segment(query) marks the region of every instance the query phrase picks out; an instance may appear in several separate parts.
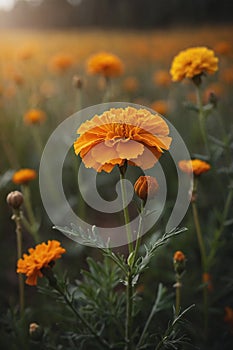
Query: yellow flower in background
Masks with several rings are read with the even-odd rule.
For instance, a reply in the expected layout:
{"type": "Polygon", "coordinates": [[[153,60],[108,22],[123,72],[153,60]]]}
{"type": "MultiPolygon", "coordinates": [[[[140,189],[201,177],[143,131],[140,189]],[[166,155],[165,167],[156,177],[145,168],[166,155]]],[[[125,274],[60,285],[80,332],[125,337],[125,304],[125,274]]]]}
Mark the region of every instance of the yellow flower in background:
{"type": "Polygon", "coordinates": [[[27,111],[24,116],[24,122],[27,124],[39,124],[45,120],[46,119],[46,115],[42,110],[38,109],[31,109],[27,111]]]}
{"type": "Polygon", "coordinates": [[[43,277],[43,273],[42,273],[41,269],[46,268],[51,268],[55,260],[61,258],[62,254],[67,251],[61,246],[60,242],[54,240],[50,241],[50,240],[46,243],[45,242],[38,244],[35,248],[31,248],[28,250],[29,254],[24,254],[22,258],[18,260],[17,267],[17,273],[21,273],[27,275],[26,283],[29,285],[37,285],[37,281],[38,277],[43,277]]]}
{"type": "Polygon", "coordinates": [[[131,106],[126,108],[113,108],[105,112],[101,115],[95,115],[92,119],[87,121],[80,126],[77,132],[80,135],[74,143],[74,148],[76,155],[80,154],[82,160],[87,168],[93,168],[99,172],[103,170],[107,172],[111,172],[115,165],[123,166],[126,161],[131,165],[139,166],[143,169],[151,168],[162,154],[164,150],[168,150],[172,140],[169,136],[169,129],[167,123],[157,114],[153,114],[145,109],[136,109],[131,106]]]}
{"type": "Polygon", "coordinates": [[[206,73],[210,74],[214,74],[218,69],[218,59],[215,55],[213,51],[205,47],[193,47],[180,52],[173,60],[170,71],[171,76],[173,81],[180,81],[184,79],[184,78],[188,78],[192,79],[196,76],[201,75],[206,73]]]}
{"type": "Polygon", "coordinates": [[[179,161],[179,168],[184,172],[188,174],[192,174],[192,173],[196,176],[198,176],[210,170],[211,167],[210,164],[204,161],[198,159],[194,159],[192,160],[183,160],[179,161]]]}
{"type": "Polygon", "coordinates": [[[90,57],[87,62],[87,72],[94,75],[99,74],[109,78],[114,77],[116,77],[122,75],[124,68],[123,64],[119,57],[113,54],[105,52],[101,52],[90,57]]]}
{"type": "Polygon", "coordinates": [[[138,197],[144,201],[148,198],[149,199],[150,199],[154,198],[158,191],[158,187],[159,187],[158,183],[155,177],[149,176],[140,176],[137,180],[134,185],[134,190],[138,197]]]}
{"type": "Polygon", "coordinates": [[[58,53],[51,58],[49,64],[49,68],[53,71],[58,73],[62,73],[66,71],[74,65],[74,58],[72,55],[64,53],[58,53]]]}
{"type": "Polygon", "coordinates": [[[19,171],[15,172],[12,178],[13,183],[18,184],[26,184],[31,181],[35,179],[37,176],[37,174],[35,170],[26,168],[24,169],[20,169],[19,171]]]}

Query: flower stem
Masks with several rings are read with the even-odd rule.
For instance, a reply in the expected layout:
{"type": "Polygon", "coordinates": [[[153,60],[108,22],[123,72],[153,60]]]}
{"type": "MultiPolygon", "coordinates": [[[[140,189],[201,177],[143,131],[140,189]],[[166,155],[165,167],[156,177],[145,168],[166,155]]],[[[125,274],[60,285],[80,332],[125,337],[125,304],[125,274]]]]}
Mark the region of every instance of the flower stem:
{"type": "MultiPolygon", "coordinates": [[[[22,226],[20,212],[19,210],[15,210],[13,216],[12,215],[12,220],[14,220],[16,225],[16,229],[17,245],[17,257],[19,260],[22,256],[22,226]]],[[[22,273],[19,273],[18,275],[19,289],[19,297],[20,313],[21,317],[22,317],[24,310],[24,282],[22,273]]]]}
{"type": "MultiPolygon", "coordinates": [[[[40,241],[38,233],[38,228],[37,230],[38,225],[33,211],[31,203],[31,199],[30,190],[28,185],[23,185],[22,188],[22,192],[24,196],[24,202],[30,226],[29,232],[31,233],[36,243],[37,243],[40,241]]],[[[24,223],[25,225],[25,220],[24,223]]]]}
{"type": "Polygon", "coordinates": [[[176,278],[176,285],[175,283],[176,291],[176,308],[175,310],[176,314],[176,318],[179,314],[181,305],[181,287],[182,285],[181,284],[180,277],[177,273],[176,278]]]}
{"type": "Polygon", "coordinates": [[[205,116],[204,112],[202,99],[200,86],[199,85],[197,86],[196,84],[196,92],[198,111],[199,123],[202,136],[206,149],[208,156],[210,156],[210,152],[209,149],[207,136],[206,129],[205,120],[205,116]]]}
{"type": "MultiPolygon", "coordinates": [[[[204,273],[208,273],[207,268],[207,258],[205,246],[203,237],[197,208],[195,196],[192,202],[192,209],[194,222],[196,230],[198,243],[201,256],[202,270],[202,277],[204,273]]],[[[208,323],[208,292],[207,285],[205,285],[203,289],[203,295],[204,315],[204,326],[205,334],[207,333],[208,323]]],[[[194,182],[194,187],[193,191],[196,192],[197,188],[197,179],[195,179],[194,182]]]]}
{"type": "Polygon", "coordinates": [[[124,179],[126,178],[124,176],[121,172],[120,174],[120,181],[122,197],[123,207],[124,217],[126,230],[128,243],[129,253],[129,254],[132,253],[133,249],[132,236],[132,234],[130,226],[130,221],[128,209],[127,202],[127,196],[124,179]]]}
{"type": "Polygon", "coordinates": [[[132,334],[132,320],[133,300],[133,294],[132,275],[131,269],[129,266],[129,270],[127,278],[127,282],[126,309],[126,315],[125,334],[125,339],[126,343],[125,350],[131,350],[132,348],[132,338],[131,340],[132,334]]]}

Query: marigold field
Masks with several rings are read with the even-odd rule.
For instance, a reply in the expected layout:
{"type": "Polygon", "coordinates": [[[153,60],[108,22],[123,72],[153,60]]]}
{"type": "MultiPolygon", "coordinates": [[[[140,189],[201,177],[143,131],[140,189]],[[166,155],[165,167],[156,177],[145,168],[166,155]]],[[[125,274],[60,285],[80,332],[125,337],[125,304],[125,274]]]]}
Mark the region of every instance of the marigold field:
{"type": "MultiPolygon", "coordinates": [[[[0,32],[0,202],[1,268],[0,349],[132,349],[196,349],[231,350],[233,341],[233,277],[232,273],[233,221],[233,57],[232,26],[160,29],[151,31],[78,30],[60,31],[30,31],[12,30],[0,32]],[[148,269],[142,268],[143,273],[135,283],[134,290],[129,290],[119,271],[124,264],[130,267],[136,264],[134,255],[131,263],[126,246],[114,248],[112,253],[78,244],[54,228],[42,204],[39,186],[39,166],[44,147],[51,134],[60,123],[75,112],[103,102],[128,102],[148,107],[165,117],[177,130],[188,148],[193,163],[180,163],[180,171],[187,174],[194,173],[194,187],[192,193],[186,193],[192,199],[188,211],[179,226],[188,229],[171,239],[151,258],[148,269]],[[207,65],[185,78],[176,67],[176,82],[172,81],[171,66],[174,58],[182,51],[194,47],[205,47],[213,51],[207,65]],[[17,190],[23,192],[24,204],[19,197],[6,200],[8,193],[17,190]],[[38,249],[20,261],[17,274],[17,262],[30,248],[42,243],[38,249]],[[58,285],[47,271],[48,267],[65,283],[58,285]],[[110,68],[98,63],[102,60],[97,55],[108,57],[110,68]],[[76,314],[78,321],[74,324],[71,313],[65,306],[65,302],[76,314]],[[114,266],[115,253],[124,257],[114,266]],[[47,241],[56,251],[46,247],[45,254],[42,248],[47,241]],[[180,328],[176,325],[180,316],[185,309],[180,328]],[[129,299],[136,302],[131,311],[128,305],[129,299]],[[126,336],[121,328],[126,316],[126,336]],[[26,277],[19,273],[25,273],[31,286],[25,284],[26,277]],[[19,206],[25,214],[25,218],[20,217],[19,206]],[[21,245],[17,229],[22,233],[21,245]],[[48,292],[48,284],[56,290],[48,292]],[[155,304],[156,290],[159,296],[155,304]],[[29,278],[31,267],[34,274],[29,278]]],[[[105,218],[85,206],[77,189],[77,168],[81,161],[98,171],[105,169],[99,175],[100,192],[106,201],[115,199],[111,187],[117,176],[116,166],[123,167],[125,162],[120,155],[111,163],[84,159],[91,146],[84,136],[84,145],[76,143],[76,154],[71,148],[66,158],[63,171],[63,184],[68,201],[89,224],[110,227],[111,220],[122,220],[123,216],[105,218]]],[[[166,206],[154,229],[143,237],[142,244],[161,237],[176,199],[177,189],[177,172],[168,155],[170,140],[156,153],[163,167],[168,187],[166,206]]],[[[137,186],[136,193],[143,202],[152,194],[156,196],[158,184],[155,178],[145,183],[142,177],[137,186]],[[156,188],[147,188],[156,184],[156,188]]],[[[131,166],[128,173],[135,179],[141,174],[131,166]]],[[[133,156],[127,158],[130,164],[135,166],[133,156]]],[[[134,254],[143,254],[143,245],[134,254]]],[[[51,177],[48,181],[48,192],[52,187],[51,177]]],[[[130,214],[136,215],[132,208],[130,214]]],[[[103,158],[106,151],[103,147],[103,158]]]]}

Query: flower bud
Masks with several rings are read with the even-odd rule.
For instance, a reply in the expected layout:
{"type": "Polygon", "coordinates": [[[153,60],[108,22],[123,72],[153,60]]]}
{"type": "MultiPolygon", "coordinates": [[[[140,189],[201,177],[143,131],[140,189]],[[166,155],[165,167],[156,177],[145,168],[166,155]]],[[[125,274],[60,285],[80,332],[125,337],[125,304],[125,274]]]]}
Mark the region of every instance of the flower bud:
{"type": "Polygon", "coordinates": [[[11,191],[7,196],[6,200],[8,205],[12,208],[16,210],[19,209],[22,204],[23,204],[24,198],[22,193],[18,191],[11,191]]]}
{"type": "Polygon", "coordinates": [[[29,326],[29,334],[32,339],[35,340],[39,341],[42,338],[44,331],[42,327],[36,323],[31,323],[29,326]]]}
{"type": "Polygon", "coordinates": [[[152,199],[157,194],[158,188],[159,187],[156,178],[149,176],[140,176],[136,182],[135,181],[134,188],[135,192],[139,198],[143,200],[145,202],[148,197],[148,199],[152,199]]]}
{"type": "Polygon", "coordinates": [[[78,89],[81,89],[83,86],[83,82],[82,78],[76,75],[74,75],[72,81],[74,87],[78,89]]]}
{"type": "Polygon", "coordinates": [[[180,275],[184,272],[185,268],[185,264],[186,260],[185,256],[182,251],[176,251],[174,254],[173,259],[174,269],[177,274],[180,275]]]}

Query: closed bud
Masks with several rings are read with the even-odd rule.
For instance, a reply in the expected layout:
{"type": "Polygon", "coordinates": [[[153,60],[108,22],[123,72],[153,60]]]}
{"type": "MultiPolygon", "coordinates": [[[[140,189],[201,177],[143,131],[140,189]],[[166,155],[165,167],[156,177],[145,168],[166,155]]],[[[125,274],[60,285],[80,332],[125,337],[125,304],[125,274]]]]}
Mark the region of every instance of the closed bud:
{"type": "Polygon", "coordinates": [[[177,274],[180,275],[185,271],[186,258],[182,251],[176,251],[174,254],[173,259],[174,269],[177,274]]]}
{"type": "Polygon", "coordinates": [[[136,182],[135,181],[134,188],[135,192],[139,198],[146,202],[147,199],[151,199],[154,198],[158,191],[158,186],[159,188],[156,178],[149,176],[140,176],[136,182]]]}
{"type": "Polygon", "coordinates": [[[29,334],[32,339],[36,341],[38,341],[42,339],[44,331],[42,327],[36,323],[31,323],[29,326],[29,334]]]}
{"type": "Polygon", "coordinates": [[[80,76],[74,75],[72,81],[74,87],[78,89],[81,89],[83,86],[83,82],[82,78],[78,77],[80,76]]]}
{"type": "Polygon", "coordinates": [[[23,203],[24,201],[23,194],[21,192],[17,191],[11,191],[7,196],[6,200],[8,205],[13,209],[18,210],[23,203]]]}

